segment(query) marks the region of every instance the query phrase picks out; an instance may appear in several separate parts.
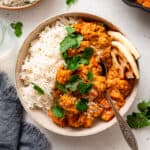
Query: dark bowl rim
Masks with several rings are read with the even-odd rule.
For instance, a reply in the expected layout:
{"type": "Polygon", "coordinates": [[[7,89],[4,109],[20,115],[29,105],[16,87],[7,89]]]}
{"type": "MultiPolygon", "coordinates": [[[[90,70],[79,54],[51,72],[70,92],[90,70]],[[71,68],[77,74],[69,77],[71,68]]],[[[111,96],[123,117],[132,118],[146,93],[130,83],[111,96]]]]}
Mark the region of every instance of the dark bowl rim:
{"type": "Polygon", "coordinates": [[[139,8],[147,12],[150,12],[150,8],[148,8],[144,7],[136,2],[135,1],[131,2],[131,0],[123,0],[123,2],[124,2],[128,5],[130,6],[139,8]]]}

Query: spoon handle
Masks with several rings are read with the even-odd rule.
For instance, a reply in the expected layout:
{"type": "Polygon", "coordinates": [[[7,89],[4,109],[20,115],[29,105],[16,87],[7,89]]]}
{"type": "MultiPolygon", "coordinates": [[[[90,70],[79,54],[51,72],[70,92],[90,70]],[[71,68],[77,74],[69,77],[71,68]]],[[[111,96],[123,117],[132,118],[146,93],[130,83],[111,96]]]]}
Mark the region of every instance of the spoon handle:
{"type": "Polygon", "coordinates": [[[125,122],[123,118],[115,107],[112,99],[109,94],[108,90],[106,90],[105,95],[107,99],[110,103],[115,114],[117,119],[122,133],[126,141],[132,150],[138,150],[138,147],[136,139],[132,131],[131,130],[131,129],[128,125],[126,121],[125,122]]]}

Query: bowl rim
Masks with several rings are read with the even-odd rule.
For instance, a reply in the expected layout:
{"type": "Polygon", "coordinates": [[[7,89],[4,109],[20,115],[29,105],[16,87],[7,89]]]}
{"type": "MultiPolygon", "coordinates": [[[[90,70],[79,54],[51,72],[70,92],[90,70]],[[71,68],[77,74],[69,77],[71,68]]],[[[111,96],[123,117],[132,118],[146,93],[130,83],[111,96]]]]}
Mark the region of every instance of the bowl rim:
{"type": "MultiPolygon", "coordinates": [[[[57,130],[55,130],[51,128],[44,124],[43,124],[42,120],[35,118],[34,113],[34,110],[29,109],[24,102],[23,99],[22,95],[19,89],[20,85],[19,72],[20,74],[21,67],[24,60],[22,60],[20,59],[23,53],[24,52],[28,53],[28,49],[25,50],[26,44],[30,45],[30,44],[35,38],[33,37],[37,37],[39,32],[41,31],[48,25],[52,24],[55,21],[60,17],[67,16],[74,16],[87,18],[91,20],[95,20],[103,22],[109,26],[111,26],[112,29],[118,31],[122,33],[120,29],[115,25],[111,23],[105,19],[101,17],[90,13],[78,12],[68,12],[70,13],[65,13],[52,17],[49,18],[43,21],[29,34],[23,43],[18,54],[16,63],[15,74],[15,82],[18,95],[20,99],[21,103],[26,111],[36,123],[48,130],[54,133],[56,133],[60,135],[74,137],[79,137],[93,135],[101,132],[111,127],[118,122],[115,117],[111,120],[112,121],[107,122],[107,125],[102,127],[100,125],[99,129],[97,124],[95,127],[88,128],[88,130],[85,128],[81,129],[85,131],[82,131],[78,133],[78,131],[73,132],[64,128],[64,130],[58,129],[61,128],[56,125],[57,130]],[[36,35],[35,33],[36,31],[36,35]]],[[[125,105],[124,105],[120,111],[120,114],[123,116],[127,113],[129,109],[135,100],[137,93],[139,82],[139,80],[138,79],[131,93],[132,99],[131,97],[130,102],[128,99],[125,105]],[[128,108],[127,106],[128,103],[128,108]]],[[[40,112],[39,110],[35,112],[40,114],[40,112]]],[[[26,58],[24,57],[28,54],[23,54],[26,55],[22,57],[26,58]]]]}
{"type": "Polygon", "coordinates": [[[44,0],[38,0],[38,1],[31,3],[33,4],[29,4],[22,6],[15,7],[17,6],[13,7],[12,7],[1,5],[0,4],[0,9],[9,10],[10,11],[14,11],[21,10],[33,7],[37,5],[44,0]]]}
{"type": "Polygon", "coordinates": [[[136,2],[132,2],[129,0],[123,0],[123,2],[132,7],[138,8],[147,12],[150,12],[150,8],[145,7],[141,5],[136,2]]]}

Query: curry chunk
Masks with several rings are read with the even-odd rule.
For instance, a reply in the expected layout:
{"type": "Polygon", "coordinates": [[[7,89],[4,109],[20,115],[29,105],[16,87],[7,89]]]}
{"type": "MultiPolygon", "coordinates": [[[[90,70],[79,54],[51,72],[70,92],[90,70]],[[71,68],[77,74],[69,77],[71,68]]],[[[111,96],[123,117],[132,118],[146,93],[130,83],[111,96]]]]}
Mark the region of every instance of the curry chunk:
{"type": "Polygon", "coordinates": [[[51,110],[49,110],[48,115],[51,119],[52,117],[52,119],[54,122],[55,123],[60,126],[63,127],[64,127],[68,124],[67,123],[65,118],[58,118],[54,116],[51,110]]]}
{"type": "Polygon", "coordinates": [[[95,46],[97,48],[105,48],[109,46],[112,40],[110,36],[105,32],[105,28],[102,26],[96,23],[92,22],[86,22],[82,20],[79,21],[81,22],[79,22],[73,26],[77,32],[81,33],[83,35],[84,39],[85,40],[86,40],[90,41],[91,45],[95,46]]]}
{"type": "Polygon", "coordinates": [[[72,72],[71,70],[68,70],[63,67],[65,66],[61,66],[58,70],[57,72],[56,79],[59,83],[64,84],[70,79],[72,72]]]}
{"type": "Polygon", "coordinates": [[[78,100],[74,97],[70,96],[66,94],[65,94],[61,96],[60,95],[59,101],[59,105],[64,109],[69,112],[71,112],[75,114],[79,113],[77,112],[79,111],[75,108],[76,100],[78,100]]]}
{"type": "MultiPolygon", "coordinates": [[[[114,116],[115,115],[113,109],[111,108],[109,109],[105,109],[101,116],[100,117],[102,120],[107,121],[111,120],[114,116]]],[[[117,110],[120,110],[121,106],[116,103],[114,104],[117,110]]]]}
{"type": "Polygon", "coordinates": [[[106,78],[102,76],[94,76],[93,86],[96,87],[99,93],[99,94],[105,91],[106,87],[106,78]]]}

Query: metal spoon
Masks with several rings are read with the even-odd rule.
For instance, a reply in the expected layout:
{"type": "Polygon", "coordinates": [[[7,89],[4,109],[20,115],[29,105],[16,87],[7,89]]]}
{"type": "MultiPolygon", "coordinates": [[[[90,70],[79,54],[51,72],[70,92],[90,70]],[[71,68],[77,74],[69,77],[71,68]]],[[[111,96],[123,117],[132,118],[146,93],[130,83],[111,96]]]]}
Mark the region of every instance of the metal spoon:
{"type": "MultiPolygon", "coordinates": [[[[138,150],[138,147],[136,139],[132,131],[131,130],[131,129],[128,125],[126,121],[125,122],[122,116],[121,116],[119,112],[116,108],[111,97],[110,96],[110,95],[107,89],[106,88],[105,94],[104,92],[105,96],[111,105],[116,117],[120,127],[122,133],[126,141],[132,150],[138,150]]],[[[104,62],[103,65],[105,67],[105,71],[107,74],[107,68],[104,62]]]]}

